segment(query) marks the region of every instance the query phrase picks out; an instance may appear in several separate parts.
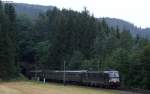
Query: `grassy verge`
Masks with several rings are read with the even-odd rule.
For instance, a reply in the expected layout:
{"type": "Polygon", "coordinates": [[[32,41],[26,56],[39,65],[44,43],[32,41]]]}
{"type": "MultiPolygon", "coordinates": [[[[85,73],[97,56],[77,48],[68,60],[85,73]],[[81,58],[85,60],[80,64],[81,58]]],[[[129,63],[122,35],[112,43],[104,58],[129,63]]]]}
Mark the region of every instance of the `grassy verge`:
{"type": "Polygon", "coordinates": [[[0,86],[0,94],[120,94],[116,91],[107,89],[94,88],[90,87],[77,86],[71,85],[67,85],[65,86],[61,84],[49,83],[44,84],[39,82],[29,82],[23,81],[21,82],[13,82],[1,83],[0,86]]]}

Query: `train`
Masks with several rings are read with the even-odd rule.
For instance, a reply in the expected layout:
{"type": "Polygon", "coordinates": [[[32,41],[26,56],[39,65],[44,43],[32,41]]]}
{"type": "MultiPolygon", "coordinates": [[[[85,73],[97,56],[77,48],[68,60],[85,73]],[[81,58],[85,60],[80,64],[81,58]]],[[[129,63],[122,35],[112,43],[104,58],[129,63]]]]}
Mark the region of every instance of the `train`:
{"type": "Polygon", "coordinates": [[[102,87],[109,88],[119,88],[120,86],[120,79],[119,72],[115,70],[103,71],[96,71],[80,70],[74,71],[70,70],[62,71],[54,70],[56,71],[48,70],[33,70],[35,71],[30,71],[29,74],[30,79],[34,79],[48,81],[59,82],[67,84],[68,83],[74,83],[83,85],[92,86],[102,87]]]}

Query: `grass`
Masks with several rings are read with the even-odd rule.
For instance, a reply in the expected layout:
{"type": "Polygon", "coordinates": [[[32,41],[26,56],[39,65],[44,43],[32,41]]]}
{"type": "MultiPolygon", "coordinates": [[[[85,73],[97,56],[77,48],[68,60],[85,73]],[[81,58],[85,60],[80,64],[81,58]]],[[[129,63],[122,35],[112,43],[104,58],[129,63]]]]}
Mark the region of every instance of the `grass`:
{"type": "Polygon", "coordinates": [[[107,89],[94,88],[90,87],[77,86],[69,85],[64,86],[61,84],[49,83],[45,84],[37,82],[31,82],[23,81],[21,82],[6,82],[0,83],[0,94],[120,94],[116,91],[107,89]]]}

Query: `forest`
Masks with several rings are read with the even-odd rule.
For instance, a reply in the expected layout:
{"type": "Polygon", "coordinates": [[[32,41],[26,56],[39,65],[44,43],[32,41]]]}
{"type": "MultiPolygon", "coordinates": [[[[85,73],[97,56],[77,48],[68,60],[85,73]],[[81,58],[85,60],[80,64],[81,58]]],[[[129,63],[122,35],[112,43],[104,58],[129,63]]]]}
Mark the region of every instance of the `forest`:
{"type": "Polygon", "coordinates": [[[24,74],[25,75],[24,71],[27,70],[63,70],[64,61],[66,64],[66,70],[86,70],[93,71],[114,70],[118,70],[120,73],[123,87],[133,88],[150,89],[150,43],[148,39],[141,38],[138,34],[135,38],[131,35],[130,31],[125,28],[121,30],[117,27],[115,28],[109,27],[104,18],[101,22],[96,18],[85,8],[80,12],[69,9],[61,9],[55,8],[44,13],[40,13],[37,19],[31,20],[28,16],[24,15],[17,15],[14,8],[13,4],[7,3],[3,4],[0,0],[0,80],[8,80],[15,79],[19,77],[24,74]]]}

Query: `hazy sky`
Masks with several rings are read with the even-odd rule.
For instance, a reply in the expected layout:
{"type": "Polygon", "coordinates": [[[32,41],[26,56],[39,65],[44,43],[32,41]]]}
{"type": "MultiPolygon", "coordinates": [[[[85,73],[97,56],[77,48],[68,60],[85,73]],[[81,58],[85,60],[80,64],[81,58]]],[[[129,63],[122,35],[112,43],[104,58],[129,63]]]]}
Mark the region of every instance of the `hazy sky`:
{"type": "Polygon", "coordinates": [[[95,17],[105,17],[118,18],[126,20],[133,23],[139,27],[144,27],[142,28],[149,27],[150,27],[150,0],[11,0],[15,2],[26,3],[34,4],[47,5],[51,5],[56,6],[60,8],[71,8],[71,9],[80,11],[83,10],[83,7],[87,7],[87,8],[90,12],[91,13],[95,15],[95,17]]]}

